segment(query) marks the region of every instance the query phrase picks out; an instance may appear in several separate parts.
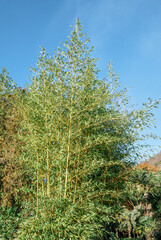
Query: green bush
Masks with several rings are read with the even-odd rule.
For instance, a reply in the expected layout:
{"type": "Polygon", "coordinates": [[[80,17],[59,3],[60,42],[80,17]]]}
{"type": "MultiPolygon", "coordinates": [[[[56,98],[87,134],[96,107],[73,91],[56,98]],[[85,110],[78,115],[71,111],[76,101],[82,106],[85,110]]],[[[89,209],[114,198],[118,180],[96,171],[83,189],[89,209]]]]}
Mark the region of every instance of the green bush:
{"type": "Polygon", "coordinates": [[[18,207],[1,207],[0,212],[0,238],[3,239],[14,239],[15,236],[16,238],[16,232],[18,228],[19,224],[21,221],[21,216],[18,207]]]}

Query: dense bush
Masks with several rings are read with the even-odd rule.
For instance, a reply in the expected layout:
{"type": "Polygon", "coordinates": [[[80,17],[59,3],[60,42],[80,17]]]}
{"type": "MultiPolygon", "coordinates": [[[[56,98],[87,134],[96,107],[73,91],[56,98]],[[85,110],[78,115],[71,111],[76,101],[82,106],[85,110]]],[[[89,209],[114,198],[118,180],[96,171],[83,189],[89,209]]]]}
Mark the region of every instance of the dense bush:
{"type": "Polygon", "coordinates": [[[0,210],[0,238],[3,239],[14,239],[14,238],[16,235],[17,230],[21,221],[22,221],[20,211],[21,210],[17,208],[19,207],[1,207],[0,210]]]}

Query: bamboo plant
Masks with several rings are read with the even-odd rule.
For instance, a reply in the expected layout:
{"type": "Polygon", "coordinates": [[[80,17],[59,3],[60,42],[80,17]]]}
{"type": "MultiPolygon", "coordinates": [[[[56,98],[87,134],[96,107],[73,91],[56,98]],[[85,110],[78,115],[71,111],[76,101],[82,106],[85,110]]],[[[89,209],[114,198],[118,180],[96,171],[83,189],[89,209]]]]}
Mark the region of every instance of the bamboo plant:
{"type": "Polygon", "coordinates": [[[89,40],[82,32],[82,26],[77,18],[76,26],[62,48],[58,48],[53,56],[49,56],[43,47],[38,59],[37,66],[32,69],[31,84],[26,90],[25,96],[19,104],[20,109],[23,113],[22,130],[26,132],[25,136],[26,146],[22,158],[27,169],[32,175],[32,183],[29,187],[33,192],[33,198],[35,213],[32,214],[33,218],[27,220],[22,225],[19,232],[20,239],[26,236],[37,239],[41,232],[48,239],[98,239],[103,239],[104,234],[110,234],[107,226],[115,211],[123,190],[126,184],[127,170],[134,163],[132,159],[133,153],[138,153],[136,143],[145,137],[139,132],[151,123],[151,109],[156,106],[158,102],[151,102],[138,111],[129,106],[129,101],[125,89],[121,90],[119,84],[119,79],[110,63],[108,67],[108,75],[101,81],[97,65],[97,59],[92,57],[93,47],[89,48],[89,40]]]}

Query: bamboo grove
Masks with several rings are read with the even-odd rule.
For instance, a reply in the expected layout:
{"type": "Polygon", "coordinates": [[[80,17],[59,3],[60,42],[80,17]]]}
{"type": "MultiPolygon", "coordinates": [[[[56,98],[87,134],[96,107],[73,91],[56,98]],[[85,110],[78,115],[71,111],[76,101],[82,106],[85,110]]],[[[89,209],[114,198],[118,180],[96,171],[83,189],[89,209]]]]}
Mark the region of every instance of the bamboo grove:
{"type": "MultiPolygon", "coordinates": [[[[0,123],[0,187],[1,215],[0,236],[4,239],[120,239],[126,238],[151,239],[154,232],[150,232],[149,221],[154,224],[154,230],[159,231],[154,218],[159,219],[160,213],[149,215],[144,224],[138,222],[146,216],[143,202],[150,203],[156,209],[160,200],[154,203],[154,198],[152,192],[155,192],[155,183],[160,184],[159,180],[160,176],[158,171],[154,173],[144,169],[139,170],[134,167],[136,163],[142,156],[144,144],[139,143],[148,136],[143,134],[145,130],[154,127],[152,109],[158,106],[158,101],[149,100],[139,110],[130,105],[126,90],[120,87],[118,78],[110,62],[108,66],[108,74],[104,79],[100,79],[100,74],[97,68],[97,59],[92,57],[93,47],[89,48],[90,42],[82,32],[82,26],[77,18],[76,24],[64,45],[56,51],[53,56],[49,56],[45,49],[41,48],[36,67],[31,68],[31,82],[25,89],[17,88],[4,68],[0,77],[0,123]],[[136,177],[144,173],[149,181],[145,183],[143,181],[136,177]],[[150,198],[141,197],[145,190],[150,198]],[[151,188],[145,187],[155,179],[151,188]],[[134,219],[126,223],[127,217],[134,219]],[[135,198],[138,193],[138,199],[135,198]]],[[[160,191],[157,191],[157,196],[159,200],[160,191]]],[[[152,133],[150,137],[156,137],[152,133]]]]}

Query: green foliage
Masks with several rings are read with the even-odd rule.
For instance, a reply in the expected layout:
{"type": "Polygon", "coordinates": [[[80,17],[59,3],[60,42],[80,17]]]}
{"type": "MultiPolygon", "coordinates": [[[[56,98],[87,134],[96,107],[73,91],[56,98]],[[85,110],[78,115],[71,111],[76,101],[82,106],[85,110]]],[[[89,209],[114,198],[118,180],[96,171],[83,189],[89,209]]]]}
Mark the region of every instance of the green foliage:
{"type": "Polygon", "coordinates": [[[129,176],[124,194],[123,211],[120,211],[120,213],[117,217],[119,224],[119,234],[124,233],[124,234],[128,232],[128,237],[135,237],[141,239],[158,239],[159,233],[161,229],[160,226],[160,210],[159,206],[160,202],[160,182],[158,181],[160,177],[160,171],[154,171],[154,167],[149,170],[148,168],[142,168],[142,164],[140,167],[134,168],[129,176]],[[157,205],[157,209],[155,208],[157,205]]]}
{"type": "Polygon", "coordinates": [[[161,237],[161,171],[159,171],[155,173],[153,178],[151,178],[150,185],[150,190],[148,196],[148,200],[152,207],[153,214],[153,218],[156,222],[156,226],[154,232],[155,238],[158,239],[161,237]]]}
{"type": "MultiPolygon", "coordinates": [[[[98,206],[96,206],[90,202],[85,205],[81,206],[77,205],[78,204],[73,205],[73,203],[66,200],[61,202],[60,201],[52,202],[54,201],[49,202],[49,201],[41,203],[42,211],[41,209],[40,213],[37,219],[34,216],[27,218],[22,227],[19,231],[19,239],[30,239],[31,235],[33,239],[66,239],[98,239],[102,237],[106,229],[102,229],[101,219],[102,217],[99,213],[100,210],[98,206]]],[[[108,214],[108,209],[104,209],[104,213],[108,214]]],[[[108,217],[106,217],[106,221],[108,221],[108,217]]]]}
{"type": "Polygon", "coordinates": [[[20,222],[21,222],[21,217],[19,211],[20,210],[16,207],[1,207],[0,210],[0,238],[3,239],[7,240],[8,239],[14,239],[15,235],[16,237],[16,232],[20,222]]]}
{"type": "MultiPolygon", "coordinates": [[[[150,99],[148,103],[144,103],[141,109],[135,110],[130,104],[127,96],[126,89],[121,89],[119,84],[118,77],[115,73],[111,63],[108,67],[108,74],[105,79],[100,80],[95,58],[91,57],[93,49],[88,47],[89,40],[82,32],[82,26],[77,18],[76,26],[62,48],[58,48],[54,56],[49,56],[43,47],[39,56],[36,67],[32,69],[31,84],[23,91],[19,89],[12,91],[7,101],[14,98],[11,109],[5,121],[6,129],[1,136],[6,139],[3,149],[7,149],[9,154],[13,141],[16,148],[12,157],[3,150],[3,159],[7,160],[2,167],[2,202],[11,202],[14,206],[18,205],[21,210],[21,222],[16,225],[18,229],[17,234],[17,239],[111,239],[139,237],[143,239],[150,237],[149,228],[151,223],[156,226],[152,218],[145,216],[143,205],[148,203],[149,189],[145,188],[151,183],[149,173],[132,169],[137,159],[142,156],[143,146],[140,142],[145,139],[144,130],[152,127],[153,123],[152,109],[158,106],[158,102],[150,99]],[[12,190],[12,199],[7,194],[12,190]],[[134,183],[137,178],[138,186],[134,183]],[[145,190],[147,194],[145,199],[145,190]]],[[[153,208],[158,207],[160,203],[154,203],[151,197],[153,208]]],[[[11,88],[6,79],[6,86],[1,89],[11,88]]],[[[10,93],[6,92],[6,97],[10,93]]]]}

